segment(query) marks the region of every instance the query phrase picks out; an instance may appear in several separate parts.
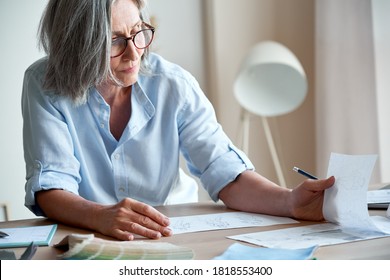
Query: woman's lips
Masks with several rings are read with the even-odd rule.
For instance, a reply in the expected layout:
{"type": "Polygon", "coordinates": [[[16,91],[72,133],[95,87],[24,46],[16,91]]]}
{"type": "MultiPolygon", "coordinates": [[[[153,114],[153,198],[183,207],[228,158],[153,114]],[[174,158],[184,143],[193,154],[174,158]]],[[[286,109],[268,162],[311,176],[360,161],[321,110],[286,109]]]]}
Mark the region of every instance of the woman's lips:
{"type": "Polygon", "coordinates": [[[122,70],[121,71],[121,72],[126,73],[133,73],[137,71],[137,65],[135,65],[130,67],[129,67],[122,70]]]}
{"type": "Polygon", "coordinates": [[[131,73],[135,72],[135,67],[130,67],[132,68],[127,68],[121,71],[121,72],[126,73],[131,73]]]}

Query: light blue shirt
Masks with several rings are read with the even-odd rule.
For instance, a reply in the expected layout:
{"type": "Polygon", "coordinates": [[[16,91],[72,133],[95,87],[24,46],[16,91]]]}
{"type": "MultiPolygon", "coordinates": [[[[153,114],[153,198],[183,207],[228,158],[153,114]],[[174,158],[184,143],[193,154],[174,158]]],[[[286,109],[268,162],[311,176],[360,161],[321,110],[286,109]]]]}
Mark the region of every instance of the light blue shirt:
{"type": "Polygon", "coordinates": [[[62,189],[79,195],[89,200],[104,204],[112,204],[128,197],[156,206],[166,204],[192,201],[197,192],[196,184],[181,172],[179,162],[181,152],[187,163],[188,170],[198,178],[213,200],[217,201],[219,191],[246,169],[253,169],[253,165],[245,155],[233,145],[218,123],[212,106],[193,77],[180,67],[165,60],[155,54],[150,54],[148,58],[151,70],[147,75],[140,74],[138,82],[133,85],[131,98],[132,108],[131,118],[119,141],[114,138],[109,128],[110,107],[95,88],[90,89],[86,103],[75,106],[70,99],[46,90],[42,88],[47,58],[37,61],[26,70],[23,87],[22,101],[24,150],[26,166],[25,205],[37,215],[44,215],[35,202],[35,192],[50,189],[62,189]]]}

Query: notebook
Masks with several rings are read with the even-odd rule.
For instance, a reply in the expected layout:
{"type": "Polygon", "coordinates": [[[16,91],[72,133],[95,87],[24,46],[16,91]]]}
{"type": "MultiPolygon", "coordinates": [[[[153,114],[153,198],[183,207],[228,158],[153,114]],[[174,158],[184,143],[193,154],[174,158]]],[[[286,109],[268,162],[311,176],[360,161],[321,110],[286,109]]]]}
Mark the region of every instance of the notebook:
{"type": "Polygon", "coordinates": [[[372,190],[367,192],[367,200],[368,208],[371,209],[388,209],[390,201],[390,184],[389,184],[377,190],[372,190]]]}
{"type": "Polygon", "coordinates": [[[1,231],[9,235],[6,237],[0,238],[0,248],[25,247],[29,246],[32,242],[36,245],[41,246],[48,246],[50,243],[54,235],[57,228],[56,224],[51,225],[42,226],[24,227],[4,228],[0,228],[0,232],[1,231]]]}

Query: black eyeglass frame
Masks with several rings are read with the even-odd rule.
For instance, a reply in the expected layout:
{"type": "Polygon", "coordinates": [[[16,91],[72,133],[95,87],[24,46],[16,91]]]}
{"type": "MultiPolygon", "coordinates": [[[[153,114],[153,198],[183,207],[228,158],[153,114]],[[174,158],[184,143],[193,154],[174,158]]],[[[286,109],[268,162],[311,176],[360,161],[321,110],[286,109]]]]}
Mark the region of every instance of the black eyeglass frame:
{"type": "Polygon", "coordinates": [[[123,50],[120,54],[112,56],[109,57],[112,58],[113,58],[121,56],[126,50],[128,45],[128,41],[131,40],[136,48],[139,49],[144,49],[148,48],[151,44],[154,38],[155,29],[156,28],[151,25],[145,22],[143,22],[141,23],[147,27],[138,31],[129,37],[119,37],[114,39],[113,42],[120,39],[125,41],[125,46],[123,50]],[[135,41],[135,37],[140,33],[148,30],[152,31],[152,35],[151,36],[150,41],[146,46],[141,48],[136,45],[135,41]]]}

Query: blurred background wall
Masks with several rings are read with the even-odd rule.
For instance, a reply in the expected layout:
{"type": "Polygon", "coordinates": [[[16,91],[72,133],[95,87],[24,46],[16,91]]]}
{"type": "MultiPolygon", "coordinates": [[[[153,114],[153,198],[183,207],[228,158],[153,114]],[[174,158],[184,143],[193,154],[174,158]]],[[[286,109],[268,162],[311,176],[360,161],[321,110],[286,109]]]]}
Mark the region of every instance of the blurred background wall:
{"type": "Polygon", "coordinates": [[[43,55],[38,49],[36,37],[37,29],[41,14],[46,4],[46,0],[37,0],[33,1],[25,0],[0,0],[0,35],[1,41],[0,62],[0,92],[2,100],[0,103],[0,129],[1,133],[0,142],[0,203],[5,203],[8,207],[10,219],[20,219],[34,216],[24,206],[25,165],[23,156],[22,135],[21,94],[24,71],[29,65],[43,55]]]}

